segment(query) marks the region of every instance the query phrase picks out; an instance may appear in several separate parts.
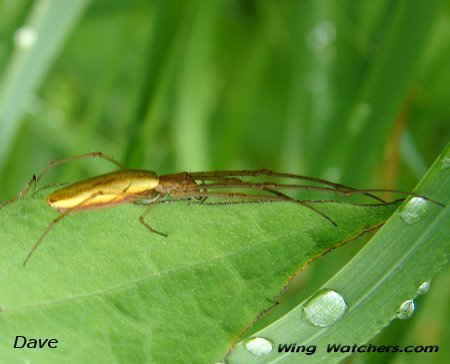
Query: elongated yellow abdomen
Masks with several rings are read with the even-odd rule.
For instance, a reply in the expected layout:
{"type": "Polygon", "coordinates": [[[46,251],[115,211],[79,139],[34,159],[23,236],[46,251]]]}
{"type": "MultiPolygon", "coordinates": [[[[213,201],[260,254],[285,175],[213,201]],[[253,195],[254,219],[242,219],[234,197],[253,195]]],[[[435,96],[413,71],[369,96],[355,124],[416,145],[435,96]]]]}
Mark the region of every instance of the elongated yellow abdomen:
{"type": "Polygon", "coordinates": [[[74,183],[68,186],[55,191],[47,197],[47,201],[48,205],[61,212],[68,210],[82,210],[106,207],[113,205],[140,199],[140,198],[156,196],[157,192],[153,189],[160,183],[157,174],[151,171],[135,170],[121,170],[74,183]]]}

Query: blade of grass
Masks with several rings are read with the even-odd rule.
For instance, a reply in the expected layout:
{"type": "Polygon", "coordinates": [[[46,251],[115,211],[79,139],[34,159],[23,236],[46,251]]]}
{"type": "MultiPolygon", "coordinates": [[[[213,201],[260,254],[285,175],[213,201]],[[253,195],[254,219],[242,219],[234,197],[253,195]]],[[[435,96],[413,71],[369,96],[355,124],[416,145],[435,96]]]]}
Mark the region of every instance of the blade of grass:
{"type": "Polygon", "coordinates": [[[450,143],[416,188],[415,192],[428,196],[446,204],[446,208],[415,199],[406,201],[366,246],[337,274],[322,287],[332,289],[341,294],[348,306],[348,311],[339,321],[327,327],[316,327],[306,321],[302,310],[303,302],[283,317],[253,335],[269,339],[275,344],[272,352],[264,357],[256,356],[246,350],[242,342],[238,343],[228,359],[229,363],[289,363],[300,355],[303,363],[335,363],[352,353],[330,353],[326,351],[328,344],[339,343],[345,345],[364,344],[396,317],[397,310],[402,303],[416,297],[418,287],[424,282],[428,281],[447,263],[450,240],[448,225],[450,210],[449,203],[450,189],[450,143]],[[317,352],[310,356],[294,353],[277,353],[278,344],[296,343],[307,346],[312,345],[317,346],[317,352]],[[423,204],[417,216],[415,209],[417,201],[423,204]],[[407,223],[411,218],[415,223],[407,223]]]}
{"type": "Polygon", "coordinates": [[[15,42],[16,46],[9,58],[0,86],[0,171],[2,170],[21,124],[20,122],[28,99],[37,89],[49,70],[56,56],[61,49],[68,34],[90,0],[62,0],[58,1],[38,1],[34,2],[28,21],[15,33],[15,42]]]}
{"type": "Polygon", "coordinates": [[[371,67],[363,79],[360,95],[353,104],[347,116],[347,122],[343,125],[341,117],[335,120],[333,126],[329,128],[327,138],[323,139],[322,144],[319,150],[327,150],[321,155],[323,161],[315,164],[309,173],[313,175],[319,175],[319,171],[324,165],[328,167],[338,166],[342,167],[342,182],[350,182],[354,185],[363,185],[372,177],[373,167],[382,156],[388,139],[389,134],[406,98],[410,86],[416,76],[416,72],[422,56],[427,47],[428,36],[435,20],[440,13],[441,0],[426,2],[420,0],[393,2],[391,7],[387,7],[389,23],[387,27],[383,23],[379,25],[387,28],[386,34],[375,57],[371,59],[371,67]],[[391,15],[392,6],[394,10],[391,15]]]}

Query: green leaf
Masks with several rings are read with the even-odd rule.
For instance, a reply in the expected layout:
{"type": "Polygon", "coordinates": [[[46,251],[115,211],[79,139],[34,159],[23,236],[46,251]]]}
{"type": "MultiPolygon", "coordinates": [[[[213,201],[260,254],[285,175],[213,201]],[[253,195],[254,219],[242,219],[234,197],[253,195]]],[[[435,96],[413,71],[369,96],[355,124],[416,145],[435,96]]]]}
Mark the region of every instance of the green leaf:
{"type": "Polygon", "coordinates": [[[302,363],[331,363],[338,362],[352,353],[327,353],[327,345],[335,343],[345,345],[364,344],[396,317],[398,308],[406,301],[414,299],[421,284],[430,280],[447,263],[450,240],[448,227],[449,215],[450,177],[450,144],[444,151],[416,188],[415,192],[444,203],[446,208],[419,198],[409,198],[374,237],[345,267],[328,282],[323,285],[323,289],[331,289],[339,293],[345,300],[348,310],[342,318],[327,327],[317,327],[308,322],[302,308],[306,302],[301,303],[291,311],[271,325],[251,336],[270,339],[274,344],[274,351],[263,357],[254,355],[245,350],[243,342],[238,343],[229,358],[229,363],[287,363],[298,362],[300,357],[302,363]],[[316,346],[317,350],[314,355],[306,355],[302,353],[278,353],[278,344],[290,344],[292,343],[308,346],[316,346]]]}
{"type": "Polygon", "coordinates": [[[146,207],[129,205],[69,215],[54,226],[24,269],[22,263],[33,244],[57,213],[44,203],[45,190],[0,209],[0,301],[0,353],[3,360],[10,362],[28,359],[36,363],[53,361],[94,362],[151,362],[160,363],[177,362],[210,363],[221,359],[261,311],[268,309],[295,272],[315,258],[343,243],[349,241],[378,226],[390,216],[398,204],[371,206],[358,206],[341,203],[324,203],[316,206],[338,223],[337,228],[322,217],[301,205],[289,203],[262,203],[219,205],[206,205],[183,202],[158,205],[146,218],[152,227],[167,234],[167,238],[151,233],[139,224],[138,217],[146,207]],[[59,349],[27,350],[11,349],[16,335],[37,338],[55,338],[59,340],[59,349]]]}

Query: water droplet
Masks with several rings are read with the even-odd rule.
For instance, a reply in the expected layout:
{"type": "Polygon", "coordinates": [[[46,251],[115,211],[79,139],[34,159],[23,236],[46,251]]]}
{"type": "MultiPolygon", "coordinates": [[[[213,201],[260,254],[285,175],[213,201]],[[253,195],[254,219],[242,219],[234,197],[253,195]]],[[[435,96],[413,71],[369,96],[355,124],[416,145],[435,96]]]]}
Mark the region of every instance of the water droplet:
{"type": "Polygon", "coordinates": [[[36,42],[37,38],[37,34],[35,30],[33,28],[26,26],[25,26],[16,30],[14,34],[14,41],[17,47],[24,49],[28,49],[32,47],[36,42]]]}
{"type": "Polygon", "coordinates": [[[428,201],[423,198],[419,197],[413,197],[404,205],[402,207],[399,214],[400,216],[406,223],[411,224],[417,223],[425,214],[427,212],[429,205],[428,201]]]}
{"type": "Polygon", "coordinates": [[[308,33],[307,39],[307,43],[310,48],[314,50],[320,51],[329,46],[334,40],[336,36],[336,29],[335,25],[331,22],[327,20],[323,20],[316,25],[312,31],[308,33]]]}
{"type": "Polygon", "coordinates": [[[407,300],[401,304],[397,311],[397,317],[400,319],[406,319],[412,316],[413,313],[415,309],[415,305],[413,300],[407,300]]]}
{"type": "Polygon", "coordinates": [[[445,169],[449,167],[450,167],[450,157],[443,157],[441,161],[442,165],[441,163],[441,169],[445,169]]]}
{"type": "Polygon", "coordinates": [[[418,289],[416,293],[419,295],[423,295],[427,293],[430,287],[431,283],[431,281],[427,281],[423,283],[418,287],[418,289]]]}
{"type": "Polygon", "coordinates": [[[273,349],[273,345],[271,341],[265,338],[259,337],[254,337],[248,339],[244,342],[245,348],[251,353],[258,356],[261,356],[269,354],[272,350],[273,349]]]}
{"type": "Polygon", "coordinates": [[[348,307],[342,295],[330,289],[323,289],[314,295],[308,302],[304,304],[303,309],[307,320],[317,327],[327,327],[335,322],[344,315],[348,307]]]}

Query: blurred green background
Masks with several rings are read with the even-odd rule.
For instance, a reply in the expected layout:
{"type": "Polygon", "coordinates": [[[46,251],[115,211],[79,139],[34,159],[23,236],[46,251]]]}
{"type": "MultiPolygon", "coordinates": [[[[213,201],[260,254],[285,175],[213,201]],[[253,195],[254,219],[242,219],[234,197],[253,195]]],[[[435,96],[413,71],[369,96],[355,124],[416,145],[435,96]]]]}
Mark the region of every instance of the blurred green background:
{"type": "MultiPolygon", "coordinates": [[[[437,0],[388,1],[300,0],[295,1],[205,0],[156,1],[142,0],[0,0],[0,201],[13,196],[49,161],[91,151],[102,151],[132,167],[154,170],[159,173],[216,169],[267,168],[324,178],[358,187],[412,189],[450,139],[450,2],[437,0]]],[[[449,353],[448,308],[435,302],[448,302],[448,288],[418,300],[420,318],[392,324],[378,340],[387,344],[441,344],[441,352],[435,359],[449,353]]],[[[361,245],[361,240],[324,258],[302,273],[287,297],[287,307],[312,292],[343,266],[361,245]]],[[[115,169],[105,161],[81,161],[55,170],[47,181],[68,181],[115,169]]],[[[353,362],[377,362],[380,356],[350,357],[353,362]]],[[[448,272],[439,276],[436,285],[446,287],[448,272]]],[[[402,361],[407,357],[383,355],[383,360],[402,361]]]]}

